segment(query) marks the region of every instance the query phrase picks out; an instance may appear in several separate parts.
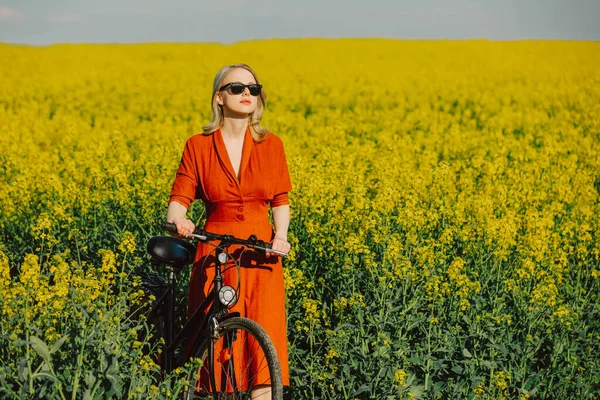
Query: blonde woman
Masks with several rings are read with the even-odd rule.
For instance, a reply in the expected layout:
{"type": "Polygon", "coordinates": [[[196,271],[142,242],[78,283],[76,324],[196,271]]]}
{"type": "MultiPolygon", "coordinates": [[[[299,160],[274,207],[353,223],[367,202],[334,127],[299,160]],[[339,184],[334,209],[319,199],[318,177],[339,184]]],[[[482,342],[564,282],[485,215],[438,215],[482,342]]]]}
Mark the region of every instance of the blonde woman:
{"type": "MultiPolygon", "coordinates": [[[[204,230],[246,238],[253,233],[260,239],[272,243],[272,248],[287,253],[290,248],[287,238],[290,215],[288,192],[292,189],[282,140],[260,125],[265,106],[266,96],[254,71],[246,63],[224,66],[215,77],[212,96],[213,119],[200,134],[192,136],[186,143],[170,196],[166,221],[176,224],[179,235],[191,234],[196,226],[185,216],[192,201],[199,198],[204,203],[207,217],[204,230]],[[268,215],[269,206],[272,210],[272,225],[268,215]]],[[[241,263],[239,301],[232,309],[260,324],[267,332],[275,345],[281,366],[283,386],[289,385],[285,300],[285,293],[281,258],[274,253],[263,255],[249,251],[242,254],[241,263]]],[[[214,247],[199,242],[190,280],[188,303],[189,318],[209,293],[214,275],[214,264],[208,259],[214,247]]],[[[224,284],[237,287],[238,275],[236,267],[225,270],[224,284]]],[[[251,398],[270,398],[269,388],[254,387],[251,398]]],[[[206,389],[209,382],[201,382],[206,389]]]]}

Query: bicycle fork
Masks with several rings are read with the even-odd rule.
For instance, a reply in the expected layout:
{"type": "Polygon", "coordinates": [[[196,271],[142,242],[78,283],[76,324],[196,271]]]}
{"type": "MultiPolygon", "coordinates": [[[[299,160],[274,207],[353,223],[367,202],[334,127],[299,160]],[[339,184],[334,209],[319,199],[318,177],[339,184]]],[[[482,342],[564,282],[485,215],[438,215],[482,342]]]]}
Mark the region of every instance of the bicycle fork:
{"type": "Polygon", "coordinates": [[[220,384],[225,386],[225,390],[230,389],[227,387],[228,383],[234,395],[239,394],[235,373],[235,358],[233,354],[233,343],[237,340],[237,335],[235,331],[225,333],[225,335],[221,335],[221,329],[216,317],[213,317],[211,327],[211,336],[208,347],[208,363],[213,368],[208,368],[210,383],[216,400],[219,391],[216,383],[215,370],[217,367],[220,371],[220,384]],[[218,347],[219,353],[219,358],[217,364],[215,364],[215,345],[221,338],[223,345],[218,347]]]}
{"type": "MultiPolygon", "coordinates": [[[[216,252],[216,259],[214,285],[214,291],[216,294],[214,301],[218,312],[212,319],[210,326],[210,336],[208,352],[208,361],[210,366],[215,366],[215,343],[222,338],[224,345],[220,351],[218,367],[221,371],[221,382],[225,371],[225,365],[229,376],[229,382],[234,394],[238,394],[235,372],[234,358],[232,353],[233,343],[236,339],[235,332],[230,332],[222,337],[221,335],[219,322],[216,316],[219,312],[228,309],[225,305],[220,303],[218,294],[223,286],[223,278],[221,274],[221,265],[227,263],[227,253],[223,250],[221,246],[218,246],[216,252]]],[[[209,379],[216,399],[217,391],[216,378],[214,372],[214,368],[209,368],[209,379]]]]}

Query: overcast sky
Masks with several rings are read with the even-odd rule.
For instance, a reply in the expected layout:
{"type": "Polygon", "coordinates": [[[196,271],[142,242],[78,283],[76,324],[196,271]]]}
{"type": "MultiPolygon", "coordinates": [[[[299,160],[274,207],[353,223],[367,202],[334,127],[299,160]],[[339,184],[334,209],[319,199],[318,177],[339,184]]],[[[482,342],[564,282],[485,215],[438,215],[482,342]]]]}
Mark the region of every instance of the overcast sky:
{"type": "Polygon", "coordinates": [[[55,43],[160,42],[212,42],[231,43],[236,41],[267,38],[316,37],[365,37],[423,39],[456,39],[483,38],[501,40],[526,39],[557,39],[600,40],[600,0],[339,0],[94,0],[0,0],[0,42],[40,45],[55,43]]]}

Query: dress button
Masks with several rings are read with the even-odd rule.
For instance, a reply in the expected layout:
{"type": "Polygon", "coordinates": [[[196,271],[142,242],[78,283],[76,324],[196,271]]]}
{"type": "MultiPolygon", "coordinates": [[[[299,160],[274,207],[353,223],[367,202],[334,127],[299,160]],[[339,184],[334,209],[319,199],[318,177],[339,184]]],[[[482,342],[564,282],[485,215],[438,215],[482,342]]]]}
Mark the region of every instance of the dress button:
{"type": "Polygon", "coordinates": [[[241,211],[239,212],[243,211],[243,207],[241,205],[239,208],[238,206],[238,211],[241,211]]]}

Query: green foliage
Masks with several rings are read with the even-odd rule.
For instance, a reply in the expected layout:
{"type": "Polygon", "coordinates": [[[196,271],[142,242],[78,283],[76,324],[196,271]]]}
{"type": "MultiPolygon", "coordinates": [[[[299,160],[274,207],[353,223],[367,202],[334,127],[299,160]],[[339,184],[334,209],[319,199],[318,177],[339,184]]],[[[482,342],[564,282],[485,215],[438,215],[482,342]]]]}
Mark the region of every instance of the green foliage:
{"type": "MultiPolygon", "coordinates": [[[[263,122],[284,141],[294,189],[291,193],[290,257],[285,262],[292,399],[505,398],[576,399],[600,397],[600,235],[599,84],[597,43],[527,42],[447,42],[276,40],[230,45],[200,44],[29,48],[1,45],[0,115],[0,394],[4,398],[174,398],[183,386],[181,370],[159,382],[155,347],[138,334],[149,330],[144,321],[127,318],[143,297],[128,281],[133,269],[150,270],[144,248],[149,237],[161,233],[169,192],[185,140],[210,120],[210,90],[215,73],[223,64],[244,61],[256,68],[269,95],[263,122]]],[[[198,202],[189,212],[200,225],[205,214],[198,202]]],[[[182,274],[179,298],[185,300],[188,279],[182,274]]]]}
{"type": "MultiPolygon", "coordinates": [[[[88,266],[86,273],[77,263],[67,264],[61,255],[55,255],[49,263],[38,265],[37,257],[27,256],[24,264],[20,266],[19,276],[12,279],[5,276],[0,303],[3,319],[0,331],[0,397],[10,399],[63,399],[72,398],[97,399],[114,397],[123,398],[147,398],[148,393],[165,398],[172,398],[173,393],[179,393],[185,385],[184,375],[195,364],[191,364],[161,379],[159,367],[155,364],[157,345],[150,342],[149,327],[142,318],[130,319],[137,309],[146,307],[146,294],[138,288],[135,280],[129,280],[128,264],[119,262],[121,254],[104,250],[100,269],[88,266]]],[[[7,260],[1,254],[3,267],[7,267],[7,260]]]]}

